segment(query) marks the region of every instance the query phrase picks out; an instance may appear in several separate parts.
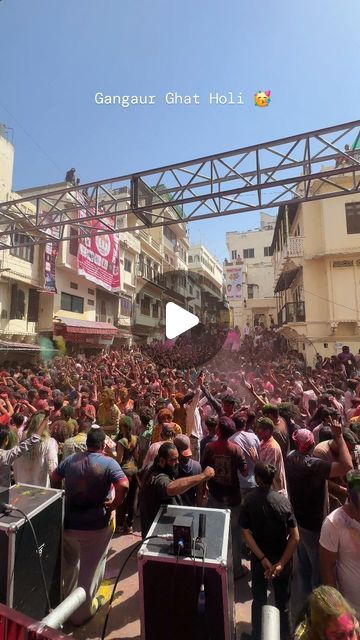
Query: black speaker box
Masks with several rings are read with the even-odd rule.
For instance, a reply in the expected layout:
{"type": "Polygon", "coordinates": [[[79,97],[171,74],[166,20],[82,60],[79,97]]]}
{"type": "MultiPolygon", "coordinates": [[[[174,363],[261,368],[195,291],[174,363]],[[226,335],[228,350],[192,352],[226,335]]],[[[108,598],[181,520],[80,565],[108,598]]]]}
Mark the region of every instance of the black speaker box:
{"type": "Polygon", "coordinates": [[[29,523],[19,512],[15,511],[0,516],[0,601],[10,607],[37,620],[41,620],[48,612],[47,602],[39,562],[39,556],[42,561],[46,583],[52,609],[61,602],[61,568],[63,513],[63,492],[58,490],[19,484],[10,488],[9,503],[23,511],[31,522],[37,537],[38,547],[35,542],[29,523]]]}
{"type": "Polygon", "coordinates": [[[160,509],[148,535],[173,534],[173,524],[178,516],[194,518],[194,531],[196,537],[198,530],[199,514],[206,514],[206,534],[204,539],[205,547],[194,546],[191,556],[186,557],[175,554],[173,542],[163,539],[145,541],[139,551],[138,560],[140,600],[141,640],[210,640],[236,640],[236,622],[234,606],[234,593],[230,525],[230,510],[209,509],[175,506],[165,506],[160,509]],[[201,584],[204,584],[204,591],[200,593],[201,584]]]}

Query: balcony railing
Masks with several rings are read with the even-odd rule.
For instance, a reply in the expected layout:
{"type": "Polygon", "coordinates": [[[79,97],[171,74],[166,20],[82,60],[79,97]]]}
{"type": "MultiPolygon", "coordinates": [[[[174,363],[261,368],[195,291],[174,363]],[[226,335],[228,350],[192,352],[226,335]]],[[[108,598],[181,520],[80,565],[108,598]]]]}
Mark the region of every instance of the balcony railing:
{"type": "Polygon", "coordinates": [[[137,276],[149,281],[152,283],[157,285],[165,289],[166,283],[164,275],[154,271],[155,270],[146,264],[137,264],[137,276]]]}
{"type": "Polygon", "coordinates": [[[142,230],[141,229],[139,234],[141,238],[153,247],[156,251],[160,252],[160,250],[161,248],[159,243],[153,239],[151,235],[148,233],[142,230]]]}
{"type": "Polygon", "coordinates": [[[282,269],[285,261],[287,258],[291,258],[302,257],[304,254],[304,236],[288,236],[286,242],[286,243],[280,251],[275,250],[274,255],[274,262],[275,280],[279,276],[282,269]]]}
{"type": "Polygon", "coordinates": [[[297,302],[286,303],[282,308],[278,314],[278,325],[281,325],[289,323],[305,322],[305,304],[302,300],[297,302]]]}

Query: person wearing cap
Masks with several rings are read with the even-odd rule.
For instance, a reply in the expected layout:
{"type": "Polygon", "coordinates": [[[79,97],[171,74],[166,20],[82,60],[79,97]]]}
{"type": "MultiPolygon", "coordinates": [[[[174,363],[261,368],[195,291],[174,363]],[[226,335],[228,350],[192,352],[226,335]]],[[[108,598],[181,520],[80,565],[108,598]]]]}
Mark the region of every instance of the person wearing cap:
{"type": "Polygon", "coordinates": [[[328,515],[322,525],[320,537],[320,565],[323,584],[337,588],[355,610],[358,619],[360,619],[360,470],[351,470],[346,477],[346,485],[348,496],[348,502],[328,515]]]}
{"type": "Polygon", "coordinates": [[[73,614],[70,621],[76,625],[81,625],[94,615],[103,603],[103,599],[95,596],[104,576],[107,555],[115,524],[115,511],[124,501],[129,486],[127,478],[116,460],[104,454],[106,437],[105,433],[100,427],[90,429],[87,435],[87,450],[66,457],[53,472],[51,478],[51,485],[59,490],[65,480],[65,508],[63,562],[64,572],[64,597],[68,595],[78,586],[83,587],[86,593],[86,601],[73,614]]]}
{"type": "MultiPolygon", "coordinates": [[[[192,452],[189,437],[184,434],[175,436],[174,442],[179,454],[178,478],[191,477],[201,474],[202,470],[200,463],[192,459],[192,452]]],[[[204,493],[204,485],[198,485],[190,489],[182,495],[182,501],[185,506],[193,506],[197,505],[200,506],[204,493]]]]}
{"type": "MultiPolygon", "coordinates": [[[[332,478],[327,481],[327,487],[329,495],[329,509],[331,511],[345,503],[348,496],[347,486],[346,485],[345,476],[337,478],[332,478]]],[[[331,437],[321,442],[315,447],[313,455],[318,458],[332,462],[338,461],[339,457],[338,445],[336,441],[332,439],[331,429],[329,426],[331,437]]],[[[353,465],[355,467],[355,449],[358,442],[358,438],[348,427],[343,430],[343,437],[352,459],[353,465]]]]}
{"type": "Polygon", "coordinates": [[[290,452],[286,459],[285,466],[289,496],[300,531],[300,542],[298,548],[298,572],[300,593],[299,598],[299,606],[300,608],[313,589],[321,583],[319,557],[319,540],[322,523],[326,514],[326,482],[329,478],[340,477],[352,469],[352,460],[344,439],[341,424],[331,420],[331,426],[333,437],[338,447],[339,457],[338,461],[332,462],[314,457],[314,435],[307,429],[299,429],[293,435],[297,450],[290,452]]]}

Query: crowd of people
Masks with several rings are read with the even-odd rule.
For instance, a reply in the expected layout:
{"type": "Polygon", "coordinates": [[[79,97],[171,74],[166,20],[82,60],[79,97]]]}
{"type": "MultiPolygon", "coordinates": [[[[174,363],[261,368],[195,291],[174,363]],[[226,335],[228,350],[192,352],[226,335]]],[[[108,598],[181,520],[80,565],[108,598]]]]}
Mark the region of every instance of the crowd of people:
{"type": "Polygon", "coordinates": [[[269,585],[273,585],[276,606],[280,609],[282,640],[293,638],[304,640],[353,640],[358,637],[357,619],[360,615],[360,358],[344,346],[341,353],[326,360],[317,355],[315,366],[308,366],[298,351],[289,351],[283,338],[275,330],[261,327],[255,331],[245,331],[242,339],[227,341],[223,328],[193,340],[183,337],[171,345],[155,342],[145,347],[125,347],[109,353],[88,357],[61,357],[36,365],[21,366],[8,362],[0,366],[0,486],[16,482],[65,489],[64,554],[64,596],[78,585],[85,588],[88,599],[72,617],[73,624],[82,624],[102,606],[104,600],[96,594],[103,577],[110,542],[113,534],[130,534],[137,526],[139,514],[142,537],[146,537],[161,503],[230,509],[234,580],[251,579],[252,599],[252,640],[261,640],[261,607],[266,604],[269,585]]]}

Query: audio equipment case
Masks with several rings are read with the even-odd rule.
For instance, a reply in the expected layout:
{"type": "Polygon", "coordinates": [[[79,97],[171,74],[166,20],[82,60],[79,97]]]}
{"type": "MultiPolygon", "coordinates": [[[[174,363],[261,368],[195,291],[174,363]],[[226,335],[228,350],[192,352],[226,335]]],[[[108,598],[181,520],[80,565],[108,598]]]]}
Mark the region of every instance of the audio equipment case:
{"type": "Polygon", "coordinates": [[[162,505],[147,535],[172,534],[172,526],[178,516],[194,518],[194,535],[197,536],[200,513],[206,514],[206,531],[204,539],[205,546],[197,545],[191,557],[175,555],[173,542],[165,539],[153,539],[144,542],[138,553],[138,562],[140,601],[141,640],[236,640],[236,622],[234,600],[234,589],[229,510],[162,505]],[[204,583],[204,594],[200,594],[200,587],[204,583]]]}
{"type": "Polygon", "coordinates": [[[25,512],[33,526],[39,545],[37,549],[30,525],[18,511],[0,515],[0,602],[34,619],[41,620],[48,612],[47,602],[39,562],[39,556],[41,557],[51,605],[54,609],[61,601],[61,570],[63,515],[64,510],[63,491],[23,484],[16,484],[9,489],[9,503],[25,512]]]}

